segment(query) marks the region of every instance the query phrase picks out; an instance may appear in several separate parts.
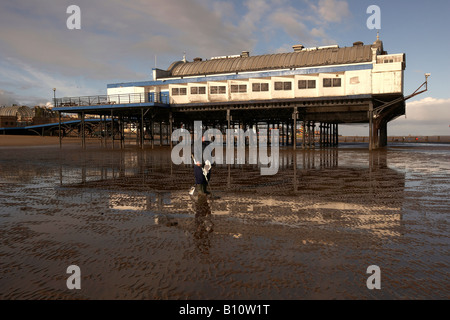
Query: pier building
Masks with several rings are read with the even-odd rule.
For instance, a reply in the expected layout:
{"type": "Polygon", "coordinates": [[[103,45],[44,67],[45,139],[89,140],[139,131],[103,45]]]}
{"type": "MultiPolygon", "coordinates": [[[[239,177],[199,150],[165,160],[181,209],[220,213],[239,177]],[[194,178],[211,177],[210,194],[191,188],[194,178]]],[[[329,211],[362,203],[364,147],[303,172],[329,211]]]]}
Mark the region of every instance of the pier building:
{"type": "Polygon", "coordinates": [[[247,50],[238,55],[213,57],[209,59],[198,58],[188,61],[184,58],[174,62],[165,70],[153,68],[153,80],[133,82],[107,84],[107,95],[90,97],[68,97],[55,99],[56,110],[62,113],[78,113],[82,124],[86,115],[95,115],[103,119],[110,118],[103,122],[104,139],[113,142],[119,140],[122,147],[125,128],[135,127],[136,140],[143,148],[148,140],[152,146],[156,143],[171,145],[170,134],[175,128],[184,128],[193,132],[193,122],[200,119],[207,128],[263,128],[280,130],[280,144],[306,148],[336,146],[338,142],[338,124],[369,123],[369,149],[386,146],[387,140],[387,123],[405,113],[405,102],[410,96],[404,97],[404,72],[406,65],[405,53],[388,54],[378,36],[377,40],[369,45],[358,41],[347,47],[330,46],[307,48],[301,45],[294,45],[292,52],[252,56],[247,50]]]}

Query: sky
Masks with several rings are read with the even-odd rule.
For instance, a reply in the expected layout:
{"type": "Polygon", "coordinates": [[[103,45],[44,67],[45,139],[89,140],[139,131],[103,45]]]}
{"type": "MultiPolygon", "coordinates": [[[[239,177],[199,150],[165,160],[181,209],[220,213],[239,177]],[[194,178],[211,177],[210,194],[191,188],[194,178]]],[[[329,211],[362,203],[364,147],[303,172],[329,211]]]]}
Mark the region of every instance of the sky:
{"type": "MultiPolygon", "coordinates": [[[[301,44],[307,47],[337,44],[341,47],[352,46],[353,42],[361,41],[368,45],[376,40],[376,30],[367,28],[367,21],[373,13],[367,13],[368,6],[377,5],[380,9],[380,37],[387,53],[406,53],[406,61],[404,95],[412,94],[425,80],[424,73],[431,73],[428,83],[428,91],[408,100],[406,114],[388,124],[388,135],[450,135],[450,107],[449,62],[450,0],[414,0],[369,1],[363,0],[149,0],[1,0],[0,5],[0,105],[51,105],[54,87],[58,97],[106,94],[106,84],[132,81],[151,80],[153,68],[167,69],[171,63],[182,59],[184,54],[191,62],[196,56],[207,60],[214,56],[232,55],[247,51],[254,55],[292,51],[292,45],[301,44]],[[73,21],[73,12],[66,13],[70,4],[80,7],[80,29],[69,29],[66,22],[73,21]]],[[[341,134],[368,134],[368,125],[340,127],[341,134]]]]}

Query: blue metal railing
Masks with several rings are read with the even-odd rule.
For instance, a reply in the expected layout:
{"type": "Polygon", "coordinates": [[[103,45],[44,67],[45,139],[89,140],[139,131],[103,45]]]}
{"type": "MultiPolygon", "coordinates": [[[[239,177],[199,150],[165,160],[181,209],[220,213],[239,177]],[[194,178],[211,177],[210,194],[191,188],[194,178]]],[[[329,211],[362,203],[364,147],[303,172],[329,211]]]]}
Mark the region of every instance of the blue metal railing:
{"type": "Polygon", "coordinates": [[[101,95],[95,96],[70,97],[58,98],[55,99],[55,107],[71,107],[84,106],[107,105],[121,104],[144,103],[158,103],[169,104],[170,98],[168,93],[160,93],[156,95],[153,93],[131,93],[129,94],[101,95]]]}

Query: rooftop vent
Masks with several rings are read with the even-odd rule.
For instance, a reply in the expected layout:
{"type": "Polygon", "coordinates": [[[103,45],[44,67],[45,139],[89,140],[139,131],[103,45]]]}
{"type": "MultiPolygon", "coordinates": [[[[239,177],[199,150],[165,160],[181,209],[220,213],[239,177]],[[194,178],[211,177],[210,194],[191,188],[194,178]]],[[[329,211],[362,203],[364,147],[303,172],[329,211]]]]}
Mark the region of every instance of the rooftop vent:
{"type": "Polygon", "coordinates": [[[238,58],[242,56],[240,55],[231,55],[229,56],[223,56],[211,57],[211,60],[223,59],[227,59],[238,58]]]}
{"type": "Polygon", "coordinates": [[[323,46],[317,48],[319,49],[332,49],[339,48],[339,46],[337,45],[329,45],[327,46],[323,46]]]}
{"type": "Polygon", "coordinates": [[[248,51],[242,51],[241,56],[242,57],[250,57],[250,52],[248,51]]]}
{"type": "Polygon", "coordinates": [[[300,45],[295,45],[291,47],[294,49],[294,52],[298,52],[303,51],[301,50],[305,47],[303,45],[299,44],[300,45]]]}
{"type": "Polygon", "coordinates": [[[357,41],[353,43],[353,46],[357,47],[365,45],[364,44],[364,43],[360,41],[357,41]]]}
{"type": "Polygon", "coordinates": [[[202,58],[198,57],[197,57],[193,59],[194,62],[198,62],[202,61],[202,58]]]}

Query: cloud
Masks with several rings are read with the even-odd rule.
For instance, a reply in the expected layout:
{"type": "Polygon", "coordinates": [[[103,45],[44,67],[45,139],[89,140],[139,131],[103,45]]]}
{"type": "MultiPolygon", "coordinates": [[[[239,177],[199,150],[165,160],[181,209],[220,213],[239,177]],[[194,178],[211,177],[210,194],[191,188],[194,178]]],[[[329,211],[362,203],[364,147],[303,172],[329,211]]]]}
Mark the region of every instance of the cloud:
{"type": "Polygon", "coordinates": [[[389,124],[389,134],[398,135],[406,135],[410,134],[419,135],[450,135],[450,99],[438,99],[430,97],[427,97],[420,100],[406,103],[406,117],[400,117],[389,124]]]}
{"type": "Polygon", "coordinates": [[[13,92],[11,92],[3,90],[0,89],[0,107],[3,106],[9,106],[13,104],[18,104],[18,102],[17,98],[13,92]]]}
{"type": "Polygon", "coordinates": [[[301,13],[295,10],[277,10],[270,16],[269,20],[273,26],[281,27],[284,31],[288,35],[295,39],[300,39],[305,42],[311,42],[312,38],[310,31],[302,21],[301,13]]]}
{"type": "Polygon", "coordinates": [[[349,9],[347,1],[333,0],[320,0],[317,6],[316,5],[312,5],[313,8],[325,22],[332,23],[338,23],[349,17],[351,15],[349,9]]]}
{"type": "Polygon", "coordinates": [[[175,60],[180,60],[185,51],[189,60],[199,56],[205,59],[219,55],[239,54],[243,50],[264,54],[283,47],[290,51],[293,44],[316,45],[321,43],[330,44],[327,27],[321,21],[337,21],[333,14],[347,15],[345,1],[320,1],[318,6],[304,5],[292,0],[247,0],[243,1],[207,0],[132,0],[128,1],[112,0],[76,0],[81,10],[81,30],[67,30],[66,21],[70,16],[66,10],[71,1],[41,0],[37,1],[19,0],[5,0],[0,3],[0,69],[3,77],[0,81],[1,87],[9,91],[30,90],[25,96],[39,96],[40,90],[44,96],[48,96],[47,89],[57,87],[70,96],[90,94],[100,88],[105,89],[108,83],[144,80],[149,79],[157,55],[157,67],[165,69],[175,60]],[[77,89],[86,89],[84,94],[77,89]]]}

